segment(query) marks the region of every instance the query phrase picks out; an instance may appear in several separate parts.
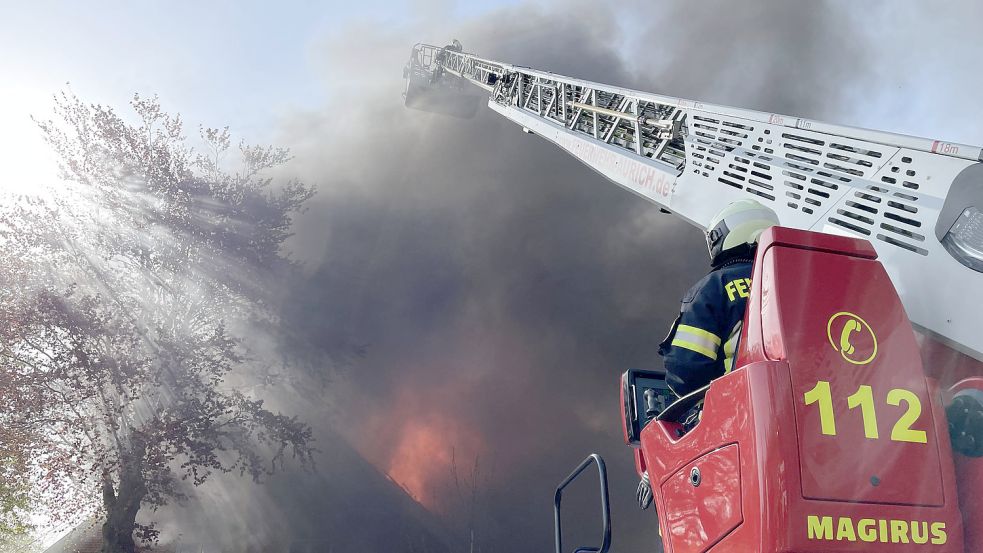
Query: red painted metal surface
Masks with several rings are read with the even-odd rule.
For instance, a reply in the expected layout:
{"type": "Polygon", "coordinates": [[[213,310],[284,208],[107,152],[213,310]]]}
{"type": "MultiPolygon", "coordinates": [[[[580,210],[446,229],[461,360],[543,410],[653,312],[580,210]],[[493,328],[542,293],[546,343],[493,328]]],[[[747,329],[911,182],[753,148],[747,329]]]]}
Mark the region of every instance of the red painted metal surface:
{"type": "MultiPolygon", "coordinates": [[[[627,417],[623,416],[621,418],[622,424],[623,438],[626,445],[630,445],[628,423],[627,417]]],[[[623,385],[619,387],[620,394],[619,397],[619,405],[623,406],[627,405],[627,400],[630,399],[626,397],[626,391],[623,385]]],[[[636,468],[640,467],[640,463],[636,454],[636,468]]]]}
{"type": "Polygon", "coordinates": [[[633,448],[633,451],[636,471],[640,478],[647,470],[644,457],[640,448],[633,448]]]}
{"type": "Polygon", "coordinates": [[[787,247],[771,247],[762,257],[763,271],[772,274],[775,308],[763,312],[762,326],[771,329],[792,369],[792,382],[804,496],[811,499],[937,506],[943,504],[941,469],[928,389],[913,331],[886,272],[876,260],[787,247]],[[822,382],[828,387],[835,435],[823,434],[818,400],[809,405],[802,399],[822,382]],[[898,396],[909,392],[921,407],[918,419],[909,426],[899,422],[915,406],[899,401],[897,407],[886,402],[890,392],[898,396]],[[918,442],[900,441],[893,436],[902,432],[908,426],[918,442]],[[848,342],[854,353],[848,355],[839,342],[848,342]],[[851,396],[855,398],[854,408],[849,408],[851,396]],[[850,471],[842,470],[848,458],[850,471]]]}
{"type": "Polygon", "coordinates": [[[666,535],[675,553],[701,553],[735,529],[743,521],[739,461],[739,447],[735,444],[711,452],[682,467],[662,485],[662,494],[666,499],[666,535]],[[698,481],[694,481],[694,470],[698,471],[698,481]]]}
{"type": "Polygon", "coordinates": [[[939,390],[924,374],[913,333],[894,290],[867,242],[775,227],[761,238],[737,370],[711,384],[700,424],[680,439],[675,425],[653,421],[641,433],[641,448],[656,494],[655,500],[662,528],[693,528],[695,523],[681,523],[719,499],[710,495],[677,500],[676,488],[667,484],[696,460],[723,447],[737,446],[743,521],[714,544],[707,536],[702,549],[693,539],[676,543],[665,533],[662,540],[668,553],[847,553],[905,553],[910,552],[969,553],[983,550],[964,549],[962,516],[959,509],[954,465],[939,390]],[[819,381],[829,382],[829,411],[837,429],[834,436],[821,422],[820,400],[806,406],[806,392],[814,391],[819,381]],[[898,423],[910,411],[905,401],[887,401],[896,388],[910,402],[923,408],[904,428],[916,433],[894,434],[898,423]],[[870,400],[858,395],[851,410],[849,398],[862,386],[870,386],[870,400]],[[874,339],[862,330],[872,328],[878,342],[878,353],[868,362],[874,339]],[[925,443],[896,439],[923,435],[925,443]],[[849,317],[832,317],[841,312],[851,312],[849,317]]]}

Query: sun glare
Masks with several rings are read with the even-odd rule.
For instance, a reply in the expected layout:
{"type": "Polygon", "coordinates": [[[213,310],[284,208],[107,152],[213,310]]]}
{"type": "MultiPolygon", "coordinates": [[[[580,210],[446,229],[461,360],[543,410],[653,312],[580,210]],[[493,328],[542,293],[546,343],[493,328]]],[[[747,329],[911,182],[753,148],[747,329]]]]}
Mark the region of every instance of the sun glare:
{"type": "Polygon", "coordinates": [[[0,198],[0,202],[8,201],[10,196],[39,194],[46,185],[51,185],[57,181],[58,173],[55,157],[43,140],[40,132],[32,120],[31,115],[43,117],[50,112],[50,94],[13,87],[3,86],[0,90],[0,169],[0,194],[9,198],[0,198]]]}

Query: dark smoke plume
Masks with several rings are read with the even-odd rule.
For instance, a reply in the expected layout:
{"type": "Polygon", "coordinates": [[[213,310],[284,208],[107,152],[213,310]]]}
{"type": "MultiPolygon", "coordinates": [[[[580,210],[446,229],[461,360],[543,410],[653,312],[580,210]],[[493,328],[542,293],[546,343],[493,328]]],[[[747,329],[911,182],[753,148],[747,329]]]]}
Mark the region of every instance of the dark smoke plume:
{"type": "MultiPolygon", "coordinates": [[[[626,24],[613,10],[591,2],[544,9],[523,5],[439,30],[430,22],[402,33],[362,27],[331,39],[324,62],[328,76],[346,84],[326,110],[295,115],[283,128],[308,180],[324,183],[319,200],[297,231],[300,256],[318,261],[306,285],[294,288],[287,311],[307,329],[307,344],[360,344],[366,352],[336,385],[340,428],[369,460],[404,483],[425,505],[448,516],[441,493],[453,478],[450,455],[467,468],[476,456],[489,471],[481,532],[485,548],[542,551],[551,546],[551,488],[584,455],[597,450],[608,459],[612,476],[618,549],[645,551],[658,540],[651,513],[638,513],[631,496],[636,482],[629,450],[620,443],[616,379],[626,367],[659,367],[656,348],[683,292],[706,271],[706,256],[699,232],[612,185],[539,138],[530,136],[486,109],[470,122],[407,110],[401,106],[399,71],[413,41],[463,39],[466,48],[488,57],[603,82],[757,108],[830,117],[852,92],[838,83],[864,68],[864,41],[848,19],[821,4],[770,3],[759,6],[674,2],[635,11],[639,18],[626,24]],[[618,50],[625,24],[643,27],[631,50],[618,50]],[[349,57],[346,48],[357,47],[369,57],[349,57]]],[[[594,538],[594,505],[585,506],[587,539],[594,538]]]]}
{"type": "MultiPolygon", "coordinates": [[[[334,427],[381,471],[387,473],[444,522],[446,541],[459,551],[473,529],[481,551],[544,551],[552,548],[552,489],[575,463],[594,450],[607,458],[612,484],[616,551],[652,551],[659,540],[652,512],[639,513],[632,498],[636,480],[629,450],[621,444],[616,377],[627,367],[658,367],[657,347],[684,291],[708,269],[700,232],[607,182],[560,151],[487,110],[469,122],[407,110],[401,104],[400,70],[414,41],[442,44],[455,37],[483,56],[598,81],[713,102],[848,123],[885,95],[883,68],[901,64],[891,57],[903,39],[879,47],[864,10],[889,13],[910,31],[918,26],[920,14],[891,4],[832,2],[711,2],[523,4],[462,22],[440,15],[444,5],[425,6],[422,20],[396,29],[369,22],[328,39],[318,51],[332,97],[321,110],[295,113],[283,122],[281,142],[293,147],[297,175],[321,186],[313,207],[297,226],[293,249],[310,268],[307,280],[287,286],[284,309],[290,356],[319,371],[318,359],[353,350],[341,375],[332,373],[321,407],[311,407],[309,396],[294,405],[316,424],[334,427]]],[[[320,469],[343,480],[328,488],[339,506],[352,499],[386,503],[327,455],[320,469]]],[[[295,487],[322,481],[301,475],[279,479],[261,501],[269,510],[294,512],[289,505],[312,505],[295,487]]],[[[582,521],[580,543],[594,540],[596,513],[585,488],[570,518],[582,521]]],[[[392,515],[380,504],[377,520],[351,531],[370,533],[392,515]]],[[[330,452],[335,436],[326,429],[319,447],[330,452]]]]}

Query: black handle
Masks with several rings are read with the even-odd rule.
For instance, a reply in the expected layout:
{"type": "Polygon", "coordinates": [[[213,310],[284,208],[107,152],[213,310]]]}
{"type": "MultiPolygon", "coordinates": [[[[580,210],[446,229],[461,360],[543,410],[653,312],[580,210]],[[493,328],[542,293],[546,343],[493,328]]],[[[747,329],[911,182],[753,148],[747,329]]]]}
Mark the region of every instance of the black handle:
{"type": "Polygon", "coordinates": [[[601,496],[602,520],[602,544],[598,547],[578,547],[574,553],[607,553],[610,548],[611,538],[611,526],[607,474],[604,460],[597,454],[591,454],[565,479],[557,486],[554,497],[555,547],[555,553],[563,553],[561,522],[561,505],[563,489],[578,477],[590,464],[597,464],[601,496]]]}

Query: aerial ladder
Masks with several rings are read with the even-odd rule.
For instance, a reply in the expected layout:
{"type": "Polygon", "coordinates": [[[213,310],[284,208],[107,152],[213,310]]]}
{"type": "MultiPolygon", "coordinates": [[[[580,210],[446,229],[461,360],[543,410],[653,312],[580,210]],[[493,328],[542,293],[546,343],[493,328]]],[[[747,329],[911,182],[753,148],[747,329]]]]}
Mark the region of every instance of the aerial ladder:
{"type": "MultiPolygon", "coordinates": [[[[463,117],[473,117],[481,101],[528,132],[547,139],[616,184],[702,229],[716,212],[737,199],[752,198],[774,209],[781,223],[761,237],[735,371],[682,399],[671,394],[660,371],[628,370],[621,377],[624,440],[634,448],[636,468],[650,475],[664,548],[671,553],[738,552],[771,553],[905,552],[976,553],[983,550],[983,313],[983,148],[969,145],[858,128],[647,93],[482,58],[468,53],[456,42],[444,47],[418,43],[404,69],[406,106],[463,117]]],[[[600,544],[577,551],[608,551],[611,538],[604,462],[593,454],[556,491],[556,552],[563,553],[560,503],[564,487],[594,464],[601,479],[603,520],[600,544]]]]}

